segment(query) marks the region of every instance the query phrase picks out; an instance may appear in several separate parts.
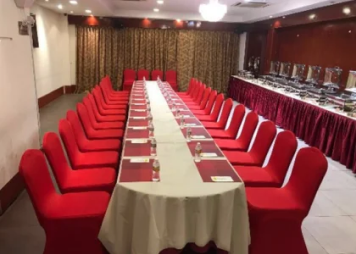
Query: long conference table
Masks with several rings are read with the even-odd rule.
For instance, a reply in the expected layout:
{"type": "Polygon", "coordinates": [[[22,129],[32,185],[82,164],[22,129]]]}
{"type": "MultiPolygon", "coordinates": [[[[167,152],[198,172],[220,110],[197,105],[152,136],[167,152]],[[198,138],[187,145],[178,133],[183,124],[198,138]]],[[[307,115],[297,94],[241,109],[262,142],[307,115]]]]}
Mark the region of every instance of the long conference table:
{"type": "Polygon", "coordinates": [[[295,135],[305,141],[308,145],[317,147],[328,156],[344,165],[356,174],[356,119],[352,117],[347,116],[345,112],[337,111],[333,108],[328,106],[320,106],[313,100],[308,99],[302,100],[298,95],[287,93],[282,89],[277,89],[249,80],[235,76],[231,76],[228,89],[228,96],[256,112],[260,115],[274,122],[279,126],[295,133],[295,135]]]}
{"type": "Polygon", "coordinates": [[[187,243],[194,243],[198,246],[205,246],[210,242],[214,242],[219,249],[227,251],[232,254],[247,254],[250,237],[247,205],[244,184],[207,131],[179,97],[168,84],[160,85],[155,81],[138,82],[134,83],[131,93],[129,116],[126,128],[118,178],[100,231],[99,238],[108,251],[113,254],[157,254],[164,250],[171,248],[180,250],[184,248],[187,243]],[[154,157],[150,156],[150,142],[147,115],[147,105],[144,89],[146,85],[153,118],[154,134],[157,144],[157,157],[160,163],[160,182],[152,182],[152,165],[154,157]],[[180,122],[175,115],[164,91],[168,93],[171,100],[184,116],[185,126],[181,129],[180,122]],[[208,157],[202,157],[201,162],[194,162],[194,153],[197,142],[201,143],[203,153],[208,157]],[[186,134],[188,125],[192,131],[192,141],[187,143],[186,134]]]}

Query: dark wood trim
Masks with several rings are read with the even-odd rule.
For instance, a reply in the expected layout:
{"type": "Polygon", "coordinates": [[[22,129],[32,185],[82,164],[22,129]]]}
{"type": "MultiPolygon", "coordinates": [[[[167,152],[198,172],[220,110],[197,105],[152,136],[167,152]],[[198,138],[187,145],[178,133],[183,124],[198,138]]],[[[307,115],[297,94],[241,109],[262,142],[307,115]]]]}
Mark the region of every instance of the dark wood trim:
{"type": "Polygon", "coordinates": [[[25,188],[25,184],[19,172],[0,190],[0,215],[2,215],[11,205],[17,198],[25,188]]]}
{"type": "Polygon", "coordinates": [[[42,97],[38,99],[38,104],[39,108],[41,108],[45,106],[62,95],[63,95],[64,91],[63,87],[61,87],[57,89],[42,97]]]}
{"type": "Polygon", "coordinates": [[[76,85],[68,85],[70,86],[66,86],[62,87],[64,88],[64,94],[71,94],[75,93],[76,89],[76,85]]]}

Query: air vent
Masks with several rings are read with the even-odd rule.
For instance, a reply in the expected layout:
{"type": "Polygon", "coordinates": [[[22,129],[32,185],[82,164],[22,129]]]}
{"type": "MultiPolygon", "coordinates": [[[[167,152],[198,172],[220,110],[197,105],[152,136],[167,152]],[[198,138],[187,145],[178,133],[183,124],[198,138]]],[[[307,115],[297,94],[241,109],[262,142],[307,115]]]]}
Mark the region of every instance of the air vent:
{"type": "Polygon", "coordinates": [[[269,6],[266,0],[247,0],[245,1],[239,2],[231,6],[235,7],[252,8],[261,8],[269,6]]]}

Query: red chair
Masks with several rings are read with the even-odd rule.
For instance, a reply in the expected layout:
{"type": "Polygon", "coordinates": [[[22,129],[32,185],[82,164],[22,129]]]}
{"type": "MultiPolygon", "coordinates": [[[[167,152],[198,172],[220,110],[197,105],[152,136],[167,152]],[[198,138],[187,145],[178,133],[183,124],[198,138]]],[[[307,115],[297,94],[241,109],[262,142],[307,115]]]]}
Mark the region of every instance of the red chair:
{"type": "Polygon", "coordinates": [[[214,90],[210,93],[208,101],[205,108],[202,110],[196,110],[192,109],[191,111],[194,115],[198,116],[203,115],[210,115],[212,109],[217,96],[217,92],[218,91],[214,90]]]}
{"type": "Polygon", "coordinates": [[[126,120],[126,116],[124,115],[109,115],[111,116],[105,115],[105,116],[100,114],[98,109],[94,101],[90,100],[89,97],[85,97],[83,100],[83,104],[84,104],[88,111],[88,112],[92,112],[94,114],[96,121],[101,122],[123,122],[126,120]]]}
{"type": "Polygon", "coordinates": [[[222,106],[224,101],[224,94],[220,94],[216,96],[215,102],[213,108],[213,109],[209,115],[196,115],[196,118],[201,121],[210,122],[216,122],[218,119],[220,112],[222,106]]]}
{"type": "Polygon", "coordinates": [[[190,98],[193,99],[195,97],[198,92],[200,84],[199,80],[193,79],[191,80],[192,84],[191,90],[189,94],[177,94],[181,97],[179,98],[186,99],[190,98]]]}
{"type": "Polygon", "coordinates": [[[309,147],[300,149],[297,155],[290,180],[284,188],[246,188],[246,194],[248,203],[251,237],[250,254],[308,254],[301,228],[302,223],[309,211],[318,189],[326,173],[328,165],[325,156],[316,148],[309,147]]]}
{"type": "Polygon", "coordinates": [[[177,75],[176,71],[171,70],[167,70],[169,71],[166,71],[165,76],[166,74],[166,80],[170,85],[173,89],[174,91],[178,91],[177,80],[177,75]]]}
{"type": "Polygon", "coordinates": [[[129,97],[127,96],[112,96],[108,90],[108,89],[104,87],[106,86],[100,85],[100,87],[102,91],[103,96],[103,101],[108,105],[114,105],[114,106],[118,105],[122,105],[127,106],[129,99],[129,97]]]}
{"type": "Polygon", "coordinates": [[[100,83],[100,85],[103,85],[108,91],[110,95],[117,96],[127,96],[129,95],[129,91],[117,91],[113,89],[112,83],[110,78],[108,75],[104,77],[100,83]]]}
{"type": "Polygon", "coordinates": [[[24,180],[28,192],[37,216],[37,218],[46,235],[46,242],[43,254],[76,254],[80,253],[93,254],[101,254],[105,253],[98,236],[105,213],[111,196],[106,192],[91,192],[60,194],[56,192],[49,173],[44,155],[40,150],[27,150],[23,155],[19,167],[19,171],[24,180]]]}
{"type": "Polygon", "coordinates": [[[109,130],[113,129],[115,130],[122,129],[126,126],[124,126],[124,122],[120,121],[121,122],[97,122],[93,113],[93,112],[87,110],[83,103],[78,103],[77,106],[77,111],[80,119],[85,130],[86,132],[86,126],[90,126],[95,130],[109,130]]]}
{"type": "Polygon", "coordinates": [[[182,99],[188,107],[191,106],[199,106],[202,101],[204,94],[205,88],[206,90],[206,85],[204,84],[203,83],[199,90],[198,96],[194,99],[196,100],[186,100],[182,99]]]}
{"type": "Polygon", "coordinates": [[[139,70],[138,71],[138,80],[143,80],[145,78],[147,80],[151,79],[149,77],[149,71],[147,70],[141,69],[139,70]]]}
{"type": "Polygon", "coordinates": [[[163,80],[163,72],[160,70],[153,70],[151,73],[151,79],[155,81],[159,79],[158,78],[161,80],[163,80]]]}
{"type": "MultiPolygon", "coordinates": [[[[245,114],[245,109],[244,105],[240,104],[235,107],[233,115],[229,126],[226,130],[208,129],[209,134],[215,139],[215,138],[226,139],[232,139],[236,138],[237,135],[245,114]]],[[[209,124],[211,123],[206,123],[209,124]]]]}
{"type": "Polygon", "coordinates": [[[254,133],[258,123],[258,115],[255,113],[251,111],[246,117],[244,125],[242,131],[240,135],[236,140],[216,139],[214,140],[217,145],[223,150],[242,151],[247,151],[251,142],[254,133]]]}
{"type": "Polygon", "coordinates": [[[87,138],[85,133],[83,130],[82,125],[80,121],[76,112],[72,110],[68,110],[67,113],[66,118],[71,125],[75,137],[80,151],[82,152],[101,151],[119,151],[120,147],[121,147],[121,143],[119,139],[109,139],[95,140],[91,140],[87,138]]]}
{"type": "Polygon", "coordinates": [[[209,97],[212,89],[209,87],[208,89],[207,87],[204,91],[203,97],[199,105],[188,105],[188,104],[186,105],[190,108],[188,109],[195,110],[204,110],[206,108],[209,97]]]}
{"type": "Polygon", "coordinates": [[[126,91],[131,91],[133,84],[136,78],[136,72],[134,70],[130,69],[126,69],[125,68],[124,73],[123,90],[126,91]]]}
{"type": "Polygon", "coordinates": [[[74,136],[72,128],[69,122],[63,119],[59,123],[59,132],[64,145],[66,149],[69,160],[73,169],[81,169],[92,168],[107,167],[117,169],[118,162],[119,156],[118,152],[112,151],[88,152],[80,152],[78,145],[74,136]]]}
{"type": "Polygon", "coordinates": [[[97,105],[101,105],[102,108],[106,110],[127,110],[128,106],[128,102],[126,105],[122,104],[110,105],[112,104],[107,104],[104,99],[102,89],[98,86],[96,86],[92,91],[92,93],[97,104],[97,105]]]}
{"type": "Polygon", "coordinates": [[[227,122],[231,112],[233,104],[233,100],[230,98],[225,101],[219,120],[216,122],[210,122],[202,121],[203,126],[208,129],[213,129],[222,130],[226,128],[227,122]]]}
{"type": "Polygon", "coordinates": [[[116,171],[112,168],[102,168],[74,170],[68,165],[59,137],[54,133],[45,133],[43,140],[43,149],[45,153],[53,172],[60,191],[62,193],[97,191],[105,191],[111,194],[115,185],[116,175],[116,171]]]}
{"type": "Polygon", "coordinates": [[[246,152],[238,151],[229,151],[223,150],[223,152],[232,165],[256,166],[261,167],[263,164],[270,147],[275,137],[276,133],[276,128],[273,122],[269,121],[266,121],[261,124],[259,128],[254,142],[250,151],[246,152]]]}
{"type": "Polygon", "coordinates": [[[183,92],[177,92],[177,95],[180,96],[189,96],[189,95],[191,92],[195,82],[195,79],[193,78],[191,78],[189,84],[187,91],[183,92]]]}
{"type": "Polygon", "coordinates": [[[205,88],[202,86],[204,86],[201,82],[197,82],[196,88],[194,90],[191,97],[181,97],[181,99],[185,102],[193,102],[197,101],[199,96],[202,90],[203,92],[205,88]]]}
{"type": "Polygon", "coordinates": [[[244,182],[246,187],[271,187],[280,188],[284,181],[287,172],[296,150],[297,146],[297,141],[295,136],[292,132],[288,131],[283,131],[278,134],[268,163],[264,168],[256,167],[236,166],[234,167],[237,172],[244,182]]]}
{"type": "Polygon", "coordinates": [[[86,98],[87,98],[91,101],[92,107],[98,108],[97,109],[101,116],[119,116],[117,115],[125,116],[126,114],[126,110],[124,109],[104,109],[99,100],[99,103],[96,102],[94,97],[93,94],[88,94],[86,98]]]}

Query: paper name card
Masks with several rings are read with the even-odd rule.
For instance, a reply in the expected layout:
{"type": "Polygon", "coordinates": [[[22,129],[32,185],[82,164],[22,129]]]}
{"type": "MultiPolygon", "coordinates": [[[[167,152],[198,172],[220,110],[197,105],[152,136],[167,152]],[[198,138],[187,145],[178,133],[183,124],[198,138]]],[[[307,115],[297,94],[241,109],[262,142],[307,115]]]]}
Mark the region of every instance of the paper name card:
{"type": "Polygon", "coordinates": [[[194,123],[186,123],[185,126],[196,126],[198,124],[194,123]]]}
{"type": "Polygon", "coordinates": [[[183,115],[184,118],[190,118],[192,116],[188,115],[183,115]]]}
{"type": "Polygon", "coordinates": [[[146,99],[133,99],[136,101],[144,101],[146,99]]]}
{"type": "Polygon", "coordinates": [[[145,139],[135,139],[130,141],[132,142],[130,143],[135,144],[146,144],[148,141],[145,139]]]}
{"type": "Polygon", "coordinates": [[[138,106],[142,106],[146,104],[142,103],[133,103],[132,105],[138,106]]]}
{"type": "Polygon", "coordinates": [[[211,178],[213,182],[233,182],[234,180],[229,176],[212,176],[211,178]]]}
{"type": "Polygon", "coordinates": [[[138,120],[143,120],[147,118],[145,117],[133,117],[133,119],[138,120]]]}
{"type": "Polygon", "coordinates": [[[200,153],[201,157],[209,158],[210,157],[215,157],[219,156],[215,153],[201,153],[201,155],[200,153]]]}
{"type": "Polygon", "coordinates": [[[131,161],[129,162],[134,163],[149,163],[150,159],[148,158],[134,158],[129,160],[131,161]]]}
{"type": "Polygon", "coordinates": [[[134,127],[131,129],[136,130],[145,130],[148,128],[146,127],[134,127]]]}
{"type": "Polygon", "coordinates": [[[147,110],[143,109],[137,109],[132,111],[139,112],[145,112],[147,110]]]}
{"type": "Polygon", "coordinates": [[[196,139],[204,139],[207,138],[203,135],[192,135],[191,138],[196,139]]]}

